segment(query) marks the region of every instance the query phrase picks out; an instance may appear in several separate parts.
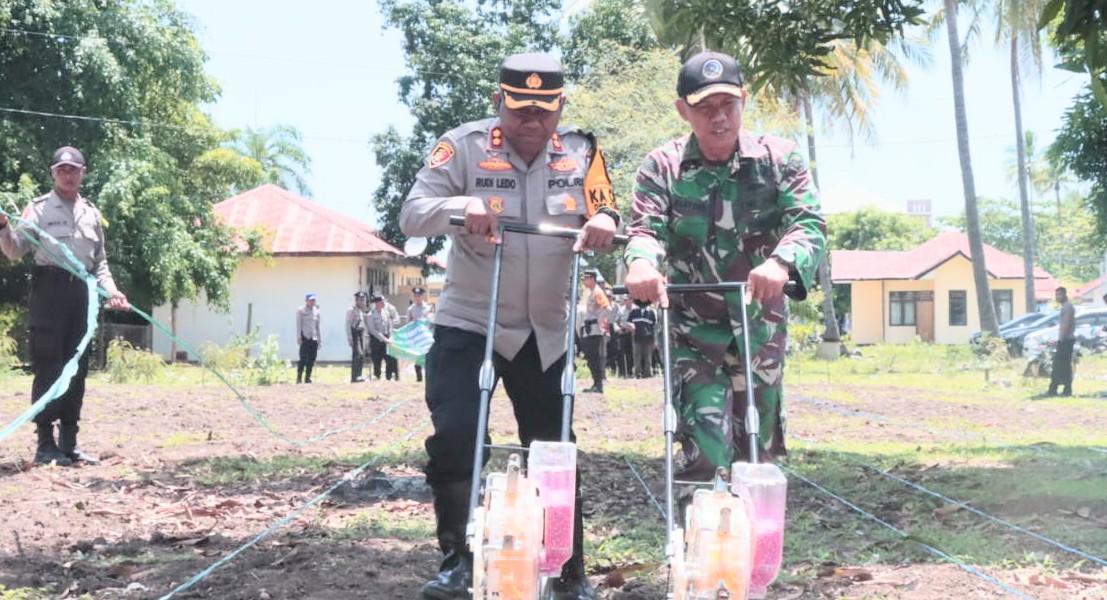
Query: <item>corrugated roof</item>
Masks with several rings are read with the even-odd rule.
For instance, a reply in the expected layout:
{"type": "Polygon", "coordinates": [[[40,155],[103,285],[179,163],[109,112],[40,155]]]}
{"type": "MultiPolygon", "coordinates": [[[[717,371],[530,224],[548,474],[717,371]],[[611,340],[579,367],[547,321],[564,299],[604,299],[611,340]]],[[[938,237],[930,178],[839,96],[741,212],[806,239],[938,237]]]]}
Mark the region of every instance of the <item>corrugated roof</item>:
{"type": "MultiPolygon", "coordinates": [[[[880,280],[896,279],[900,280],[921,278],[935,268],[958,255],[971,259],[967,234],[956,231],[948,231],[940,234],[934,238],[909,251],[832,251],[832,278],[837,281],[880,280]]],[[[995,279],[1018,279],[1024,276],[1022,259],[984,244],[985,263],[988,273],[995,279]]],[[[1051,275],[1042,269],[1035,267],[1034,272],[1035,279],[1053,279],[1051,275]]]]}
{"type": "Polygon", "coordinates": [[[214,210],[228,225],[245,228],[259,228],[265,231],[265,249],[276,255],[349,255],[383,253],[404,256],[403,252],[379,238],[372,227],[353,218],[292,193],[276,185],[266,184],[216,204],[214,210]]]}

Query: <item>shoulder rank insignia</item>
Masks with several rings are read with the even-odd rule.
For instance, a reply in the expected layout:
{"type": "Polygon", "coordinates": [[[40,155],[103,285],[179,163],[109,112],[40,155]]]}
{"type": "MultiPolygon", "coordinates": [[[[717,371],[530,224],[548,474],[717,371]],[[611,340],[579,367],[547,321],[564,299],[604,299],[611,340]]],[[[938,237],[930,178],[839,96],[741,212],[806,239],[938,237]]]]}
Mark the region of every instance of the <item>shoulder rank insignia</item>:
{"type": "Polygon", "coordinates": [[[455,153],[454,148],[446,142],[438,142],[431,153],[428,162],[428,167],[434,169],[442,166],[449,162],[453,157],[455,153]]]}
{"type": "Polygon", "coordinates": [[[503,133],[501,127],[495,126],[489,131],[489,147],[493,149],[502,149],[504,144],[503,133]]]}
{"type": "Polygon", "coordinates": [[[561,139],[558,133],[554,133],[551,138],[551,147],[554,152],[564,152],[563,147],[561,139]]]}

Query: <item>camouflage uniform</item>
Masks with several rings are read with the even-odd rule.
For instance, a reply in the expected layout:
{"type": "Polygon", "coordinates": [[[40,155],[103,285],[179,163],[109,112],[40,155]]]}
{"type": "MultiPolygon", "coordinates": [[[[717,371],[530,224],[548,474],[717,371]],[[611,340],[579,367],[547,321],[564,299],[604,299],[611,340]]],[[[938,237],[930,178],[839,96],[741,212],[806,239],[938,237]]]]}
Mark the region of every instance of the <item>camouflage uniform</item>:
{"type": "MultiPolygon", "coordinates": [[[[665,261],[669,283],[706,283],[746,280],[751,269],[774,257],[789,265],[792,278],[801,283],[797,297],[802,300],[825,251],[826,226],[806,163],[793,142],[770,136],[758,137],[744,130],[739,137],[739,150],[728,164],[714,165],[705,162],[694,136],[678,139],[650,152],[637,173],[626,260],[647,259],[656,266],[665,261]]],[[[744,428],[745,388],[740,295],[730,294],[688,294],[671,298],[675,397],[678,403],[683,477],[709,476],[715,466],[726,466],[747,452],[744,428]]],[[[760,412],[760,444],[772,455],[785,454],[782,381],[787,331],[787,305],[783,295],[749,306],[751,353],[756,402],[760,412]]]]}

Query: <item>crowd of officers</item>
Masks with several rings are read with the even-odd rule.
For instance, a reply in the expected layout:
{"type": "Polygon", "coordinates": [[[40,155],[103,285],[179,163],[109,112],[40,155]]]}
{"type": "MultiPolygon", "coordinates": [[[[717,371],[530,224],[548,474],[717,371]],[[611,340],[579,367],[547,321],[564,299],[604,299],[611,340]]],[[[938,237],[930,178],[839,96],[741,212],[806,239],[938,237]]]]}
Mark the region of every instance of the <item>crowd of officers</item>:
{"type": "Polygon", "coordinates": [[[632,300],[628,295],[613,295],[610,286],[599,285],[597,271],[589,270],[584,273],[582,282],[585,292],[578,310],[578,335],[580,352],[586,359],[594,384],[583,392],[603,393],[603,383],[609,373],[620,378],[649,378],[658,372],[661,366],[657,336],[659,316],[657,311],[649,302],[632,300]]]}
{"type": "MultiPolygon", "coordinates": [[[[382,294],[359,291],[354,294],[355,302],[346,312],[344,329],[351,352],[351,382],[363,382],[368,378],[363,374],[366,360],[371,362],[373,379],[381,380],[383,364],[384,379],[399,381],[398,359],[388,353],[388,345],[392,343],[393,330],[406,323],[423,319],[433,322],[433,305],[425,303],[425,290],[421,287],[414,287],[411,302],[402,317],[396,307],[382,294]]],[[[320,316],[314,292],[305,295],[305,304],[296,310],[297,342],[300,352],[297,368],[297,383],[312,383],[312,372],[321,342],[320,316]]],[[[423,378],[423,367],[415,364],[416,381],[422,382],[423,378]]]]}

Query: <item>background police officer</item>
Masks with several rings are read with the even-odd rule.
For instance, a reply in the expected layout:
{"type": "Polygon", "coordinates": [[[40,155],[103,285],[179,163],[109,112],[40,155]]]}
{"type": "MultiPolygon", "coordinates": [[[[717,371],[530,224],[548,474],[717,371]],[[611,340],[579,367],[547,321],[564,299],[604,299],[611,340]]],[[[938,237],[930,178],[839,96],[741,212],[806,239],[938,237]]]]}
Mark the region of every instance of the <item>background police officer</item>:
{"type": "Polygon", "coordinates": [[[351,382],[359,382],[364,381],[363,370],[366,351],[365,344],[366,320],[366,314],[369,296],[365,291],[355,292],[355,305],[347,310],[345,323],[348,342],[351,348],[351,382]]]}
{"type": "MultiPolygon", "coordinates": [[[[433,321],[433,306],[425,303],[425,289],[417,286],[412,289],[412,300],[407,310],[406,317],[406,322],[408,323],[422,319],[433,321]]],[[[423,382],[423,367],[418,364],[414,365],[417,382],[423,382]]]]}
{"type": "Polygon", "coordinates": [[[398,324],[398,315],[394,306],[387,302],[383,295],[376,294],[371,298],[372,307],[366,318],[367,331],[369,335],[369,345],[373,368],[373,375],[376,380],[381,378],[381,362],[385,363],[385,378],[399,381],[398,364],[397,359],[387,353],[387,347],[391,340],[393,327],[398,324]]]}
{"type": "MultiPolygon", "coordinates": [[[[87,328],[88,293],[85,283],[60,266],[66,263],[58,243],[68,248],[110,296],[108,308],[129,310],[127,297],[116,288],[107,262],[105,250],[104,221],[98,209],[80,195],[79,189],[86,171],[85,159],[78,149],[66,146],[55,151],[51,163],[51,172],[55,185],[50,193],[34,199],[22,213],[23,223],[9,227],[8,219],[0,214],[0,250],[12,260],[17,260],[33,248],[32,239],[42,245],[35,250],[30,307],[31,350],[33,375],[32,402],[37,401],[60,375],[64,364],[72,355],[87,328]],[[32,224],[55,239],[42,238],[32,224]]],[[[51,402],[35,417],[38,439],[35,462],[42,465],[52,462],[65,466],[75,461],[97,462],[95,458],[82,452],[76,444],[88,368],[87,352],[79,361],[79,367],[66,392],[51,402]],[[53,424],[59,420],[59,438],[55,441],[53,424]]]]}
{"type": "Polygon", "coordinates": [[[609,329],[611,304],[603,289],[596,285],[597,274],[596,270],[587,270],[582,279],[585,290],[582,300],[585,305],[584,315],[580,333],[581,337],[581,347],[593,380],[593,385],[583,391],[602,394],[605,375],[607,348],[606,342],[609,329]]]}
{"type": "MultiPolygon", "coordinates": [[[[562,67],[554,57],[534,54],[508,56],[501,65],[499,90],[491,96],[497,117],[467,123],[444,134],[437,142],[401,210],[400,227],[407,236],[452,235],[446,283],[436,308],[435,341],[426,358],[426,399],[435,431],[427,440],[427,480],[433,491],[439,544],[446,555],[437,577],[423,586],[424,599],[469,598],[473,558],[464,545],[480,394],[478,376],[490,324],[486,322],[494,251],[487,238],[498,233],[498,219],[582,227],[582,237],[574,244],[552,237],[513,235],[505,242],[494,346],[494,368],[512,402],[522,443],[559,439],[562,408],[560,377],[564,364],[570,265],[576,250],[609,248],[617,227],[618,213],[598,200],[613,203],[605,168],[592,138],[577,128],[558,126],[564,101],[562,67]],[[465,215],[464,231],[449,226],[450,216],[465,215]]],[[[550,585],[556,600],[596,598],[584,570],[579,487],[574,554],[550,585]]]]}
{"type": "Polygon", "coordinates": [[[320,308],[316,305],[317,297],[315,293],[307,293],[305,297],[305,304],[296,310],[297,341],[299,348],[299,360],[297,366],[297,383],[312,383],[311,377],[321,341],[320,316],[320,308]]]}

